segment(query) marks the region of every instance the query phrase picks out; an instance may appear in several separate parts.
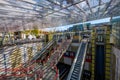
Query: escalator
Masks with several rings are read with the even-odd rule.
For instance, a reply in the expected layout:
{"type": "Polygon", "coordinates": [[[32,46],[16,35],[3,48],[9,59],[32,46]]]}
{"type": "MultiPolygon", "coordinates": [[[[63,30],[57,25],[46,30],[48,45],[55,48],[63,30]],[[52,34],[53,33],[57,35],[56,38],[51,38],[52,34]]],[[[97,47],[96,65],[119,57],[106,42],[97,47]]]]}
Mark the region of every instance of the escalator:
{"type": "Polygon", "coordinates": [[[105,76],[103,75],[105,75],[105,71],[104,66],[105,68],[105,64],[104,61],[105,63],[104,56],[105,54],[104,45],[97,45],[96,48],[96,52],[95,65],[96,63],[95,70],[95,80],[105,80],[105,76]]]}
{"type": "Polygon", "coordinates": [[[82,73],[83,69],[84,62],[86,54],[87,43],[85,42],[81,42],[81,46],[79,48],[74,61],[72,65],[71,70],[69,73],[67,80],[80,80],[81,78],[82,73]]]}
{"type": "Polygon", "coordinates": [[[43,46],[45,47],[41,49],[40,52],[36,52],[39,53],[34,57],[33,57],[32,61],[37,60],[48,48],[56,42],[53,40],[51,41],[45,46],[43,46]]]}

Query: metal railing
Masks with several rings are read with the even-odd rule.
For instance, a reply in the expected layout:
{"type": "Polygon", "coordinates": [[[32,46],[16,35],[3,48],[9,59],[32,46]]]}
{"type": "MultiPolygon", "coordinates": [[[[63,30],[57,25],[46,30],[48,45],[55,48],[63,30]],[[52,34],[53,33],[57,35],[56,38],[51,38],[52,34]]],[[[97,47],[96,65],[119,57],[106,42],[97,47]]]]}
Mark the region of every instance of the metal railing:
{"type": "Polygon", "coordinates": [[[16,40],[9,42],[4,42],[6,43],[1,42],[4,44],[0,45],[4,47],[5,46],[12,46],[13,45],[14,47],[15,44],[19,45],[23,44],[30,43],[43,42],[43,40],[41,39],[34,39],[32,40],[27,39],[23,40],[16,40]]]}

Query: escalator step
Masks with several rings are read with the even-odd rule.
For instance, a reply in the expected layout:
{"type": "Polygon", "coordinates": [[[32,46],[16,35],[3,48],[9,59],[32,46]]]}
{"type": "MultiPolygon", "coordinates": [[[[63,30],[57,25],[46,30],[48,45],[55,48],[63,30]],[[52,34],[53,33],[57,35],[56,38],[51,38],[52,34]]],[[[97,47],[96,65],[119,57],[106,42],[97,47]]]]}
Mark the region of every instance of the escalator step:
{"type": "Polygon", "coordinates": [[[80,67],[80,65],[81,64],[77,63],[76,62],[75,67],[80,67]]]}
{"type": "Polygon", "coordinates": [[[72,78],[69,80],[78,80],[73,78],[72,78]]]}
{"type": "Polygon", "coordinates": [[[74,72],[76,72],[80,70],[78,69],[74,69],[73,73],[74,72]]]}
{"type": "Polygon", "coordinates": [[[73,74],[78,74],[78,71],[74,71],[73,74]]]}
{"type": "Polygon", "coordinates": [[[75,66],[80,66],[80,63],[76,63],[75,66]]]}
{"type": "Polygon", "coordinates": [[[79,69],[80,65],[75,65],[74,68],[75,70],[75,68],[79,69]]]}
{"type": "Polygon", "coordinates": [[[79,67],[75,67],[74,71],[75,70],[79,70],[79,67]]]}
{"type": "Polygon", "coordinates": [[[79,77],[77,76],[73,76],[73,75],[70,77],[74,79],[72,80],[75,80],[79,77]]]}
{"type": "Polygon", "coordinates": [[[75,75],[71,76],[71,78],[77,79],[79,77],[77,76],[73,76],[75,75]]]}
{"type": "Polygon", "coordinates": [[[74,70],[79,70],[81,68],[79,67],[74,67],[74,70]]]}
{"type": "Polygon", "coordinates": [[[78,76],[78,73],[72,73],[72,75],[78,76]]]}
{"type": "Polygon", "coordinates": [[[80,64],[81,64],[81,61],[76,62],[80,64]]]}
{"type": "Polygon", "coordinates": [[[76,65],[80,65],[80,62],[76,62],[75,66],[76,65]]]}
{"type": "Polygon", "coordinates": [[[75,70],[79,70],[79,67],[75,67],[74,71],[75,70]]]}
{"type": "Polygon", "coordinates": [[[79,70],[76,70],[72,73],[78,73],[79,70]]]}
{"type": "Polygon", "coordinates": [[[77,65],[82,64],[80,62],[82,61],[77,61],[75,65],[77,65]]]}

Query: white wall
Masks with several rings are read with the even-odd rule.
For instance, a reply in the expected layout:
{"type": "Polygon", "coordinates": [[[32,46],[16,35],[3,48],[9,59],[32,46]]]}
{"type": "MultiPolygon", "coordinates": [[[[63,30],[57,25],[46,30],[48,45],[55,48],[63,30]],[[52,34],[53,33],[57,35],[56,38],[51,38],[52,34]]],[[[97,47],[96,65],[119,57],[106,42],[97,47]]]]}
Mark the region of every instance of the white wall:
{"type": "Polygon", "coordinates": [[[115,76],[115,80],[120,80],[120,50],[114,47],[113,48],[113,53],[115,54],[116,58],[116,65],[115,76]]]}

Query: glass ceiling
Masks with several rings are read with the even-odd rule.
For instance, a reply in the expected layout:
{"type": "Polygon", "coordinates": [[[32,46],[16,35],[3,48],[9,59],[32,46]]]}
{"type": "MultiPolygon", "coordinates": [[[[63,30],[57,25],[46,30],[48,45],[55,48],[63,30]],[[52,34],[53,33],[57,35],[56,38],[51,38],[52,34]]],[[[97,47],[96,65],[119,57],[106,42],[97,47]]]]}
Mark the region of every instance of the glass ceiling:
{"type": "Polygon", "coordinates": [[[37,26],[39,28],[44,28],[60,26],[70,24],[86,21],[87,21],[104,18],[109,17],[117,16],[120,15],[120,0],[0,0],[0,32],[3,31],[13,31],[22,30],[31,29],[34,27],[32,26],[37,26]]]}

